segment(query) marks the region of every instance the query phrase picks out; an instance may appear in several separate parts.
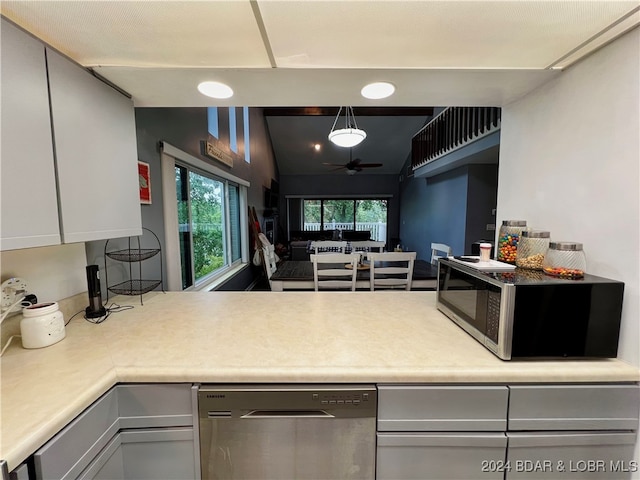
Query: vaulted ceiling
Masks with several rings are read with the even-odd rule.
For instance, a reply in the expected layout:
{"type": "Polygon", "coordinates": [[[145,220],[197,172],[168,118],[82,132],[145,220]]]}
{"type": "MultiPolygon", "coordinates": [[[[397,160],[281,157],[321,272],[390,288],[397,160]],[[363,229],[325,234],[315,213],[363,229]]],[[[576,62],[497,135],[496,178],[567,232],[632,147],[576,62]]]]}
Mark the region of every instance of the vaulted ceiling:
{"type": "MultiPolygon", "coordinates": [[[[82,65],[92,69],[130,94],[136,106],[156,107],[232,106],[293,107],[352,105],[356,107],[422,107],[456,105],[503,106],[547,82],[566,67],[640,23],[638,0],[477,1],[433,0],[356,0],[96,1],[1,0],[1,14],[82,65]],[[235,94],[230,100],[213,100],[198,93],[196,85],[205,80],[223,81],[233,87],[235,94]],[[366,83],[382,80],[393,82],[397,90],[391,98],[368,101],[358,93],[366,83]]],[[[376,151],[389,158],[385,146],[394,146],[394,125],[403,134],[417,130],[425,116],[357,116],[359,125],[373,132],[369,138],[381,138],[382,143],[371,142],[353,154],[369,162],[376,162],[376,151]]],[[[334,118],[330,116],[273,115],[266,117],[275,145],[291,140],[292,131],[299,136],[298,150],[316,139],[316,132],[326,138],[334,118]]],[[[330,163],[348,162],[348,152],[326,150],[330,163]]],[[[289,166],[281,165],[281,173],[297,173],[294,161],[289,166]]],[[[409,147],[393,156],[405,159],[409,147]]]]}

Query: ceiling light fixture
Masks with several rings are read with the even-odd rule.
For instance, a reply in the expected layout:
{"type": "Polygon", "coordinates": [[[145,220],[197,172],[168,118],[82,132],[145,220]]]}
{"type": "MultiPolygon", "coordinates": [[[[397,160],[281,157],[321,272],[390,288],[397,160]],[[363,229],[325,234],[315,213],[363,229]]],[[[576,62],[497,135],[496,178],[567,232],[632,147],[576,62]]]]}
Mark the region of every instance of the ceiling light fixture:
{"type": "Polygon", "coordinates": [[[352,147],[357,145],[363,141],[366,137],[366,132],[358,128],[355,119],[352,107],[345,107],[345,128],[335,130],[335,128],[343,108],[341,106],[332,127],[331,131],[328,136],[329,140],[338,146],[345,147],[352,147]]]}
{"type": "Polygon", "coordinates": [[[392,83],[386,82],[375,82],[364,86],[361,91],[361,95],[366,98],[371,99],[381,99],[386,98],[392,95],[395,91],[395,87],[392,83]]]}
{"type": "Polygon", "coordinates": [[[199,92],[206,96],[218,99],[225,99],[229,98],[233,95],[233,91],[229,86],[221,82],[209,81],[199,83],[198,88],[199,92]]]}

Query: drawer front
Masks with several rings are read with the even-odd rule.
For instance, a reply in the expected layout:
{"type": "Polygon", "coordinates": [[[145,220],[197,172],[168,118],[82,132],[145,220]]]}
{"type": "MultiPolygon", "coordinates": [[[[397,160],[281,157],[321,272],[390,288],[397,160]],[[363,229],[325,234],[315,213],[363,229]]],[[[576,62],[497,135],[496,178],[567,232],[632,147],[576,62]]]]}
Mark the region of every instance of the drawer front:
{"type": "Polygon", "coordinates": [[[511,386],[508,425],[509,431],[528,430],[618,430],[627,429],[634,430],[638,428],[640,401],[640,391],[638,385],[579,385],[537,386],[511,386]]]}
{"type": "Polygon", "coordinates": [[[139,428],[165,426],[193,426],[193,414],[191,384],[136,384],[134,385],[117,385],[120,422],[120,428],[139,428]]]}
{"type": "Polygon", "coordinates": [[[453,479],[457,480],[504,479],[503,465],[506,453],[507,440],[505,434],[493,433],[481,434],[465,433],[453,434],[443,433],[439,434],[415,433],[398,434],[394,433],[378,433],[377,438],[378,442],[376,468],[376,479],[380,480],[453,479]]]}
{"type": "Polygon", "coordinates": [[[509,468],[505,479],[549,480],[572,479],[578,480],[591,479],[631,479],[634,472],[638,472],[638,461],[633,459],[636,434],[627,432],[585,432],[523,433],[509,433],[507,461],[509,468]]]}
{"type": "Polygon", "coordinates": [[[76,478],[101,450],[118,433],[118,405],[116,391],[112,389],[81,414],[55,436],[44,446],[34,454],[34,460],[37,478],[44,480],[62,480],[70,478],[76,478]]]}
{"type": "Polygon", "coordinates": [[[406,386],[380,385],[378,389],[378,431],[505,431],[507,422],[508,390],[506,386],[406,386]]]}

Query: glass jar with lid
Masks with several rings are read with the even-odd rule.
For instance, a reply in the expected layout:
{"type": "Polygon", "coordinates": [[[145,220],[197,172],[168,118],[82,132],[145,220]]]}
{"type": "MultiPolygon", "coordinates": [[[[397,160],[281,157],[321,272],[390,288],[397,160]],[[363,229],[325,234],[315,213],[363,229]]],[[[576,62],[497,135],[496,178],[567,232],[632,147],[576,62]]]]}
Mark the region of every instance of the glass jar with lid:
{"type": "Polygon", "coordinates": [[[550,242],[548,249],[543,262],[543,272],[549,275],[562,278],[575,279],[582,278],[586,269],[586,258],[584,253],[582,244],[574,242],[550,242]]]}
{"type": "Polygon", "coordinates": [[[524,230],[521,234],[517,247],[516,260],[516,266],[523,268],[535,270],[543,270],[543,261],[550,242],[550,232],[538,230],[524,230]]]}
{"type": "Polygon", "coordinates": [[[526,221],[522,220],[504,220],[499,230],[497,254],[497,260],[503,262],[514,264],[516,263],[517,248],[520,237],[523,230],[526,230],[526,221]]]}

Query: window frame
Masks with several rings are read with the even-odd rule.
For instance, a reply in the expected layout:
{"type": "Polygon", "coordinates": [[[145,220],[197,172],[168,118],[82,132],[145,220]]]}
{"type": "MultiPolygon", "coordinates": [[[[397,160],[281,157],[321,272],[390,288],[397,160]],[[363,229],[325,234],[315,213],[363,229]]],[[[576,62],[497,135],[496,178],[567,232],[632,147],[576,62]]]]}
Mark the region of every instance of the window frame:
{"type": "MultiPolygon", "coordinates": [[[[161,142],[161,155],[163,198],[163,209],[165,233],[165,243],[167,271],[167,288],[171,291],[182,291],[182,272],[181,267],[175,172],[176,165],[187,168],[187,170],[224,183],[225,235],[224,243],[228,247],[225,255],[229,261],[228,265],[213,272],[184,290],[212,290],[239,271],[247,266],[249,262],[249,244],[247,202],[248,187],[250,183],[231,174],[211,164],[189,154],[165,142],[161,142]],[[230,183],[238,187],[238,202],[240,229],[241,255],[239,259],[234,261],[230,246],[230,231],[228,223],[230,219],[229,202],[229,187],[230,183]]],[[[193,257],[193,251],[188,253],[193,257]]]]}
{"type": "Polygon", "coordinates": [[[320,231],[325,231],[324,224],[326,223],[324,218],[325,210],[324,201],[353,201],[353,225],[354,231],[357,231],[357,202],[361,201],[372,200],[387,201],[386,207],[387,213],[386,217],[387,230],[388,232],[389,214],[389,201],[391,197],[390,195],[376,195],[366,194],[368,195],[348,196],[300,196],[301,203],[300,208],[300,224],[303,231],[305,222],[304,213],[304,203],[307,201],[320,201],[320,231]]]}

